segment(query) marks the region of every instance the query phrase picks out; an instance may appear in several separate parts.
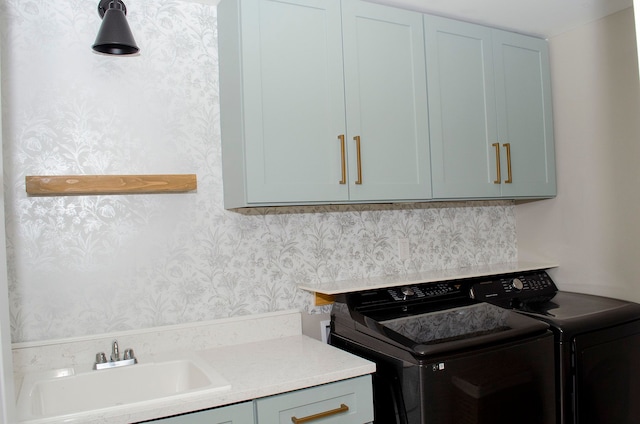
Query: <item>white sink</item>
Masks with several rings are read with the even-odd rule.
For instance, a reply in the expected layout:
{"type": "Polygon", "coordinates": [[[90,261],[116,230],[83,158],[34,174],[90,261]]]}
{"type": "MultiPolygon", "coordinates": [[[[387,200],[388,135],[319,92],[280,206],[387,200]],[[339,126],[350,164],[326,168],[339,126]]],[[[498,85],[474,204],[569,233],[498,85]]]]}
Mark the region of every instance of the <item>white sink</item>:
{"type": "Polygon", "coordinates": [[[192,355],[187,357],[144,363],[117,368],[77,372],[73,368],[69,368],[25,376],[17,401],[18,413],[22,419],[33,419],[74,414],[108,408],[115,408],[142,402],[166,401],[168,397],[184,396],[199,391],[220,391],[229,389],[231,384],[205,362],[192,355]]]}

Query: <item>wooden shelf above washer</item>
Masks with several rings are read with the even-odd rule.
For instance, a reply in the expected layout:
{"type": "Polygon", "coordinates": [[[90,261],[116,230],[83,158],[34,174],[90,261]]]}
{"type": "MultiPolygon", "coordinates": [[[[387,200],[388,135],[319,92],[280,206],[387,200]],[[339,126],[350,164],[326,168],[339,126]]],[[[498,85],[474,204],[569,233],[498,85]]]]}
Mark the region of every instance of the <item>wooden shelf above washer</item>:
{"type": "Polygon", "coordinates": [[[195,174],[161,174],[157,175],[76,175],[54,176],[26,176],[26,190],[29,195],[38,196],[85,195],[126,194],[171,193],[189,192],[197,189],[197,179],[195,174]]]}
{"type": "Polygon", "coordinates": [[[333,295],[329,295],[321,293],[315,292],[314,295],[314,305],[317,306],[321,306],[333,304],[335,296],[333,295]]]}

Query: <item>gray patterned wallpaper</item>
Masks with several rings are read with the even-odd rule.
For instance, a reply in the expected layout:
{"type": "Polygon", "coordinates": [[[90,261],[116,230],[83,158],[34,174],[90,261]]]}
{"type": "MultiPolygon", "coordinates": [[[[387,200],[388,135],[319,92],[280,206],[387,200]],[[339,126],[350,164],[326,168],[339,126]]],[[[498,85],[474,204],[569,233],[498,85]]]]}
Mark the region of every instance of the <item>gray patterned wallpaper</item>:
{"type": "Polygon", "coordinates": [[[96,0],[68,0],[53,6],[49,0],[0,0],[2,37],[2,100],[10,305],[13,342],[34,341],[164,325],[294,308],[312,310],[310,294],[295,289],[298,282],[343,279],[513,261],[517,258],[514,206],[511,202],[482,202],[368,206],[333,206],[261,209],[238,213],[223,210],[219,121],[215,6],[179,1],[126,0],[128,19],[142,53],[136,57],[108,57],[94,54],[90,48],[100,24],[96,0]],[[24,182],[25,175],[70,174],[151,174],[156,173],[197,173],[198,191],[186,194],[66,197],[26,197],[24,182]],[[397,254],[397,238],[409,238],[412,258],[402,261],[397,254]]]}

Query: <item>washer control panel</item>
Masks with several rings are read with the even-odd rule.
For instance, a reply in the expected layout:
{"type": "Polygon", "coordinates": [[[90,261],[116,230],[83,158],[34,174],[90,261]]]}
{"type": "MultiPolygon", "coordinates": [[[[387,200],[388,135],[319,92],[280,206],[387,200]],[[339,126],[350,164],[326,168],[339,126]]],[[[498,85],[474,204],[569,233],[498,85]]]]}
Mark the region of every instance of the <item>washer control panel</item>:
{"type": "Polygon", "coordinates": [[[382,288],[361,292],[346,293],[343,297],[341,301],[338,297],[339,302],[347,303],[350,308],[361,311],[366,311],[376,309],[400,307],[406,307],[410,305],[428,304],[444,300],[469,299],[468,290],[468,286],[463,286],[460,282],[448,281],[443,282],[421,283],[416,284],[412,283],[406,285],[387,288],[382,288]]]}
{"type": "Polygon", "coordinates": [[[477,300],[490,302],[498,300],[547,298],[553,296],[559,290],[555,284],[545,271],[531,271],[507,276],[501,276],[495,280],[481,281],[473,285],[470,292],[472,298],[477,300]]]}
{"type": "Polygon", "coordinates": [[[433,298],[451,293],[455,293],[460,289],[452,284],[442,282],[444,283],[432,283],[399,287],[387,289],[387,292],[393,300],[400,301],[423,298],[433,298]]]}

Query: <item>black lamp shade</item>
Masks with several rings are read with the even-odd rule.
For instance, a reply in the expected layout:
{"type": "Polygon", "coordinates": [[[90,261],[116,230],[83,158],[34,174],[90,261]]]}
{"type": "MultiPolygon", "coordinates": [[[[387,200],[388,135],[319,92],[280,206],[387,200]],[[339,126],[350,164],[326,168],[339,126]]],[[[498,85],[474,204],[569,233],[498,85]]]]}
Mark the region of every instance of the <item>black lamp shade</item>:
{"type": "MultiPolygon", "coordinates": [[[[112,0],[109,4],[108,9],[105,10],[102,23],[94,44],[92,47],[95,51],[106,54],[119,55],[128,55],[137,53],[139,50],[126,19],[124,4],[119,0],[112,0]]],[[[101,14],[103,12],[99,9],[101,14]]]]}

